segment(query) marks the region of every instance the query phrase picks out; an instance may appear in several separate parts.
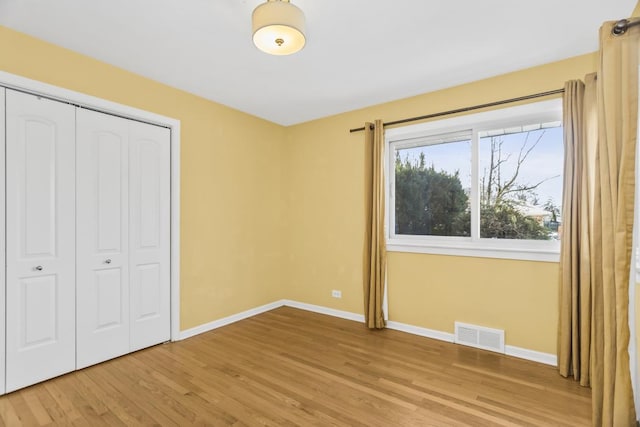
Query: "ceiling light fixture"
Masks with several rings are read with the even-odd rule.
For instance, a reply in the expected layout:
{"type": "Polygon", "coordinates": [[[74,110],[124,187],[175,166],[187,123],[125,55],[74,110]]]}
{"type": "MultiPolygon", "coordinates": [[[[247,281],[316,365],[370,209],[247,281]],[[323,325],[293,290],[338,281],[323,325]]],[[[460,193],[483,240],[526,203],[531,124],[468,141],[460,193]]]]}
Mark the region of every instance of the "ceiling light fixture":
{"type": "Polygon", "coordinates": [[[267,2],[260,5],[254,10],[252,16],[253,38],[254,44],[261,50],[269,54],[276,55],[288,55],[297,52],[303,48],[306,42],[305,35],[305,18],[302,11],[288,0],[267,0],[267,2]]]}

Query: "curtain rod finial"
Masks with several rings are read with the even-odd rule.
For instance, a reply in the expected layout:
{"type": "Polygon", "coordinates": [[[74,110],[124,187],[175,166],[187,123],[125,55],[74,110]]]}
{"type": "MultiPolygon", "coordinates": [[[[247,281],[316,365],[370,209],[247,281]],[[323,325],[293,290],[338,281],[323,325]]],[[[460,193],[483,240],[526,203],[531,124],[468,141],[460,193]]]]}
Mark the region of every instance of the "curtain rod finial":
{"type": "Polygon", "coordinates": [[[625,19],[621,19],[623,20],[619,20],[616,24],[615,23],[612,29],[612,35],[617,36],[619,36],[625,34],[628,28],[629,24],[629,20],[625,19]]]}
{"type": "Polygon", "coordinates": [[[611,32],[613,36],[619,36],[623,35],[628,31],[630,27],[640,25],[640,18],[635,17],[628,19],[622,19],[616,22],[612,28],[611,32]]]}

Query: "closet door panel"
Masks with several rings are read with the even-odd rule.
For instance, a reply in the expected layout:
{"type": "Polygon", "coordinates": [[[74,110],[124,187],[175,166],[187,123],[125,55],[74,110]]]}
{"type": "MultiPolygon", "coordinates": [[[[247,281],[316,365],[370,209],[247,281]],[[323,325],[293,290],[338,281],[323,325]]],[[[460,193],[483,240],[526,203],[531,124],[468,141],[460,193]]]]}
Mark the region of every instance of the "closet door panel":
{"type": "Polygon", "coordinates": [[[88,110],[78,110],[77,119],[77,268],[77,367],[81,368],[128,353],[130,346],[129,298],[128,187],[128,120],[88,110]]]}
{"type": "Polygon", "coordinates": [[[170,340],[170,149],[170,134],[168,129],[137,122],[131,122],[130,131],[130,262],[132,334],[131,339],[132,351],[170,340]]]}
{"type": "Polygon", "coordinates": [[[6,94],[6,218],[7,261],[6,318],[6,390],[10,391],[74,370],[75,364],[75,108],[69,105],[10,90],[6,94]]]}

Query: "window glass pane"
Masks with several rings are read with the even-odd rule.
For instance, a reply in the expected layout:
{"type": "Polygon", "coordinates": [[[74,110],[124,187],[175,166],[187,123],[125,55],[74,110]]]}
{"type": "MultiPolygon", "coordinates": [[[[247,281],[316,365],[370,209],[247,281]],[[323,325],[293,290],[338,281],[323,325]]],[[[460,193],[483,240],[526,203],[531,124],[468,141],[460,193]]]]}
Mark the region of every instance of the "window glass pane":
{"type": "Polygon", "coordinates": [[[480,183],[480,234],[482,238],[557,240],[561,217],[563,161],[563,141],[562,126],[550,127],[548,123],[540,126],[523,126],[521,130],[510,133],[489,131],[480,134],[480,183]]]}
{"type": "Polygon", "coordinates": [[[462,138],[458,136],[455,140],[444,143],[397,149],[395,155],[395,234],[400,235],[470,236],[469,192],[471,183],[471,160],[470,137],[462,138]]]}

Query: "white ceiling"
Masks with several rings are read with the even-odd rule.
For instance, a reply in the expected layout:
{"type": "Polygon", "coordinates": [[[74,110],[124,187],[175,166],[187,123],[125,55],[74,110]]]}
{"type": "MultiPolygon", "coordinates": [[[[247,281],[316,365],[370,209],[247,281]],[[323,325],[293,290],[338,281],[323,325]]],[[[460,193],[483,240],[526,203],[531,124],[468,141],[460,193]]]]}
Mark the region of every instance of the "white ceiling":
{"type": "Polygon", "coordinates": [[[503,0],[459,0],[437,1],[413,0],[291,0],[305,12],[307,23],[307,45],[300,53],[284,57],[270,56],[255,49],[251,36],[251,12],[263,0],[0,0],[0,24],[34,36],[175,87],[283,125],[289,125],[484,78],[597,50],[598,29],[603,21],[629,17],[637,0],[547,0],[525,1],[503,0]]]}

